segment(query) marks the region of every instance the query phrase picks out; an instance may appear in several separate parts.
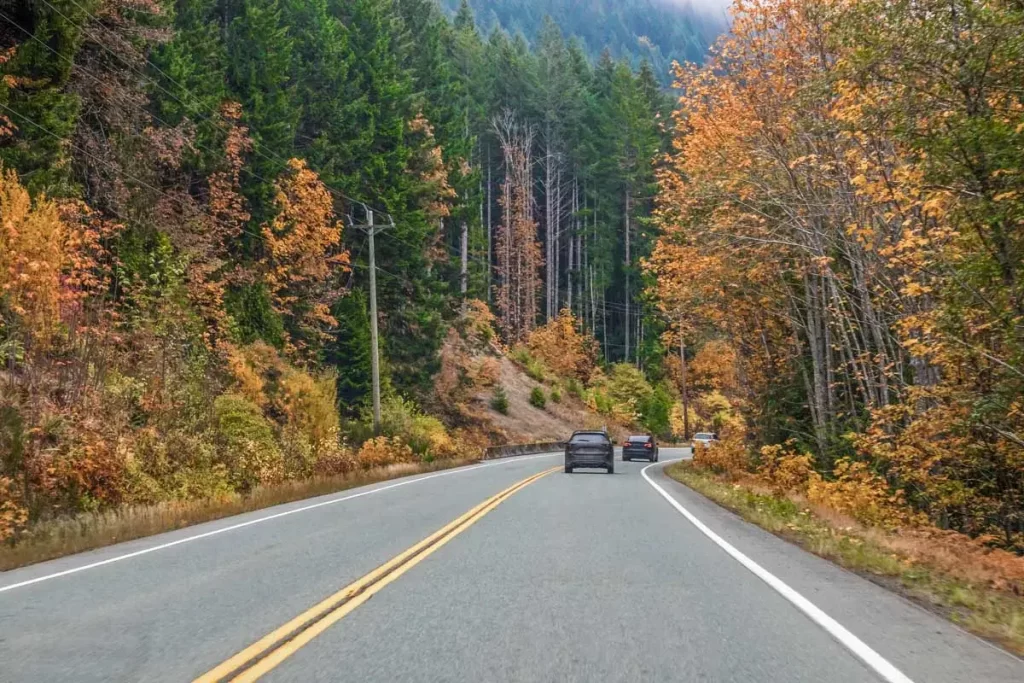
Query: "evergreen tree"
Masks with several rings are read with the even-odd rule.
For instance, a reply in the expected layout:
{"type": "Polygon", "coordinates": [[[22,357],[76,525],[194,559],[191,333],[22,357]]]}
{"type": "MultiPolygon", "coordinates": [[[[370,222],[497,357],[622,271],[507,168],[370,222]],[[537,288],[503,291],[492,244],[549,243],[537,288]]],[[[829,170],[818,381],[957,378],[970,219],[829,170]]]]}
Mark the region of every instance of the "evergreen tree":
{"type": "Polygon", "coordinates": [[[230,91],[243,105],[243,121],[248,127],[255,149],[259,151],[250,161],[252,169],[245,186],[254,225],[260,225],[272,217],[273,181],[284,169],[284,164],[294,153],[294,141],[301,111],[296,105],[295,88],[292,76],[294,43],[277,0],[238,0],[237,13],[228,24],[226,44],[229,57],[227,75],[230,91]]]}
{"type": "Polygon", "coordinates": [[[76,193],[70,173],[71,151],[66,143],[73,133],[78,121],[80,98],[67,90],[75,57],[84,40],[81,26],[86,22],[91,3],[81,3],[70,0],[55,0],[51,3],[26,3],[6,4],[3,11],[10,19],[2,21],[5,30],[0,35],[0,52],[5,58],[0,65],[0,125],[18,133],[0,141],[0,159],[5,167],[18,170],[32,191],[45,191],[51,195],[66,196],[76,193]]]}
{"type": "Polygon", "coordinates": [[[371,351],[368,302],[365,292],[357,289],[337,302],[332,310],[332,315],[338,320],[338,325],[325,349],[325,362],[336,368],[339,406],[343,412],[352,417],[357,416],[364,407],[370,395],[372,386],[371,351]]]}

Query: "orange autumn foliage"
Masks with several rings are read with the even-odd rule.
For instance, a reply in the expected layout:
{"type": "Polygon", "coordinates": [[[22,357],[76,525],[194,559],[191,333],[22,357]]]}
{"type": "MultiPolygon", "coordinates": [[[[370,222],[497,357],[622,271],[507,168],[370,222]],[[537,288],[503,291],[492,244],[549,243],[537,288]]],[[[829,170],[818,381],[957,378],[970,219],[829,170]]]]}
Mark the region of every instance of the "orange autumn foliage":
{"type": "MultiPolygon", "coordinates": [[[[733,7],[735,20],[705,65],[678,68],[677,136],[661,170],[658,220],[663,232],[647,265],[659,308],[689,340],[726,339],[735,354],[738,403],[749,425],[751,443],[772,444],[797,436],[801,447],[773,459],[764,474],[778,490],[798,486],[804,453],[811,453],[821,478],[810,488],[819,499],[857,518],[885,525],[910,523],[922,512],[934,523],[980,537],[996,536],[1007,549],[1024,550],[1024,425],[1021,320],[1024,316],[1021,168],[1017,150],[1024,139],[1024,110],[1017,96],[1024,69],[1018,38],[1023,16],[1000,2],[923,1],[913,8],[880,0],[738,0],[733,7]]],[[[698,390],[718,390],[712,369],[722,351],[695,358],[689,370],[698,390]]]]}
{"type": "Polygon", "coordinates": [[[16,484],[9,478],[0,476],[0,542],[4,542],[20,531],[28,521],[28,511],[22,500],[16,484]]]}
{"type": "Polygon", "coordinates": [[[557,317],[545,325],[534,330],[527,337],[526,344],[531,354],[557,375],[564,378],[574,378],[585,381],[589,378],[596,365],[598,347],[595,339],[588,333],[581,331],[581,326],[569,309],[563,309],[557,317]]]}
{"type": "Polygon", "coordinates": [[[358,465],[366,470],[392,465],[416,462],[417,458],[412,449],[397,437],[390,437],[382,436],[370,440],[363,444],[356,457],[358,465]]]}
{"type": "Polygon", "coordinates": [[[57,203],[42,196],[33,201],[14,172],[0,168],[0,298],[27,333],[28,341],[43,349],[50,345],[63,323],[69,323],[83,301],[101,284],[93,272],[102,256],[101,238],[112,230],[110,225],[95,218],[85,206],[74,202],[57,203]]]}
{"type": "Polygon", "coordinates": [[[339,278],[349,270],[349,253],[341,247],[342,223],[336,218],[332,196],[315,172],[308,168],[305,161],[294,159],[289,162],[289,170],[276,184],[275,204],[279,214],[262,230],[268,252],[264,278],[272,295],[276,310],[294,323],[296,327],[311,337],[321,335],[323,327],[337,323],[330,314],[330,305],[340,294],[339,278]]]}

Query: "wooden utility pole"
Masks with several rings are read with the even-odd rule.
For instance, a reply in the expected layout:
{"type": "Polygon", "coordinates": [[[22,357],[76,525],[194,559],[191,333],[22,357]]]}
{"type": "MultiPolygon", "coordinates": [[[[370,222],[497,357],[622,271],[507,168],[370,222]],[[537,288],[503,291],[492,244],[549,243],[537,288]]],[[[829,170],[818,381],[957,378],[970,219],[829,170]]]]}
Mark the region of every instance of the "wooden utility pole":
{"type": "Polygon", "coordinates": [[[381,431],[381,396],[378,317],[376,274],[375,235],[390,226],[379,226],[375,225],[373,209],[366,208],[367,224],[363,225],[353,225],[353,227],[366,231],[368,235],[369,253],[370,305],[371,349],[372,393],[374,433],[379,435],[381,431]]]}
{"type": "Polygon", "coordinates": [[[374,225],[374,215],[372,209],[368,213],[370,291],[371,313],[371,345],[372,389],[374,429],[376,435],[381,433],[381,399],[379,349],[378,315],[376,281],[375,240],[376,229],[374,225]]]}

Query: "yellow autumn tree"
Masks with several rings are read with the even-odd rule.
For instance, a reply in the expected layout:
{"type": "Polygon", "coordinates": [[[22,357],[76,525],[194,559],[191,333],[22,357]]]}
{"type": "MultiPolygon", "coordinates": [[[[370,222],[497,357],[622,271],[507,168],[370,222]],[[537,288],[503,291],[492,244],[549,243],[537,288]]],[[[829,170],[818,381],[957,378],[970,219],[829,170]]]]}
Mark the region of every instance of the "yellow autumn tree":
{"type": "Polygon", "coordinates": [[[317,174],[308,168],[304,160],[291,159],[288,171],[277,181],[275,201],[277,216],[262,229],[268,254],[265,260],[265,281],[271,294],[275,308],[289,323],[294,338],[291,343],[298,349],[321,337],[324,327],[336,324],[330,313],[330,304],[340,296],[339,278],[350,270],[349,253],[341,247],[343,224],[336,218],[332,196],[317,174]]]}
{"type": "Polygon", "coordinates": [[[0,317],[0,324],[21,327],[26,345],[45,350],[52,343],[64,322],[73,325],[83,324],[81,316],[73,319],[87,295],[100,286],[94,271],[101,252],[99,240],[111,226],[97,218],[85,206],[75,202],[58,203],[42,195],[33,201],[15,172],[0,167],[0,317]]]}

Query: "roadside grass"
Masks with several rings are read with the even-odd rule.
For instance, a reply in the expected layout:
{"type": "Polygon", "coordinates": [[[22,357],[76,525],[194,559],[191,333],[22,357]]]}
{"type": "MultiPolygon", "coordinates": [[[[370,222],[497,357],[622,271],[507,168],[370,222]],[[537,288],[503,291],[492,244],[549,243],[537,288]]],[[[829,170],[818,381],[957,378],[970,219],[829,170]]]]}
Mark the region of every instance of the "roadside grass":
{"type": "Polygon", "coordinates": [[[1024,654],[1024,595],[1016,583],[1008,582],[1005,590],[992,587],[992,580],[981,582],[966,580],[964,576],[976,575],[991,580],[990,573],[985,567],[959,567],[955,571],[945,562],[927,560],[935,554],[914,552],[914,546],[926,541],[904,538],[898,534],[863,527],[835,511],[809,506],[800,501],[779,497],[753,486],[737,483],[686,461],[666,467],[666,474],[749,521],[819,556],[834,562],[904,596],[976,634],[1019,654],[1024,654]]]}
{"type": "Polygon", "coordinates": [[[215,499],[170,502],[149,506],[130,507],[44,521],[30,527],[16,544],[0,544],[0,572],[56,558],[179,529],[244,513],[339,492],[349,489],[416,474],[445,470],[476,463],[476,458],[418,463],[404,463],[332,477],[288,482],[275,486],[258,488],[245,495],[233,495],[215,499]]]}

